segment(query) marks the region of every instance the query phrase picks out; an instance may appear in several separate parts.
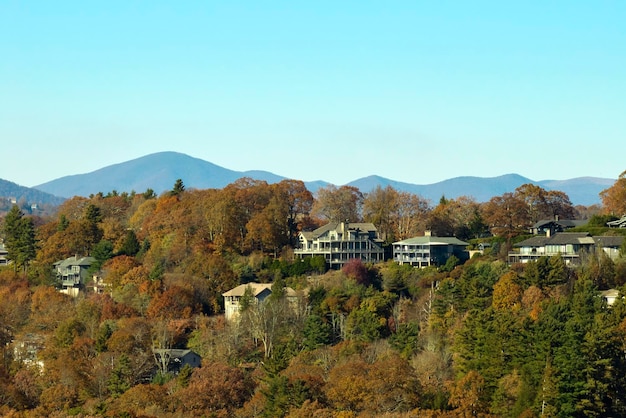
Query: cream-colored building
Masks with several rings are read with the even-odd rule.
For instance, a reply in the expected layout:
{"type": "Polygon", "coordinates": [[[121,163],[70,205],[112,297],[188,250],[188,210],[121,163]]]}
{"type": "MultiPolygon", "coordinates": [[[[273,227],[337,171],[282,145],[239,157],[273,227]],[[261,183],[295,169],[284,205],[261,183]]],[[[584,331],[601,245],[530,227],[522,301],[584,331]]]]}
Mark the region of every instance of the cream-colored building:
{"type": "MultiPolygon", "coordinates": [[[[250,289],[250,293],[253,298],[253,303],[259,304],[266,300],[272,293],[272,283],[258,283],[253,282],[240,285],[222,294],[224,298],[225,314],[226,321],[234,319],[239,315],[241,299],[244,297],[247,289],[250,289]]],[[[297,292],[289,287],[285,287],[285,296],[290,299],[295,300],[298,298],[297,292]]]]}

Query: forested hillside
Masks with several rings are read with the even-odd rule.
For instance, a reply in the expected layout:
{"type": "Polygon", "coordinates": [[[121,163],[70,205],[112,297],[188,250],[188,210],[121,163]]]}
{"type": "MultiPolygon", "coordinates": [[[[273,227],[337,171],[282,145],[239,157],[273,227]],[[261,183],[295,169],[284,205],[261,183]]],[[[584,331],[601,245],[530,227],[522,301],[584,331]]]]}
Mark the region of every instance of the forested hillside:
{"type": "Polygon", "coordinates": [[[626,305],[620,297],[610,307],[599,291],[613,288],[626,292],[626,258],[612,260],[602,253],[587,255],[579,266],[566,266],[559,255],[511,267],[504,261],[514,242],[527,236],[530,226],[541,219],[589,217],[590,228],[607,233],[603,223],[622,215],[626,179],[621,178],[603,193],[603,207],[574,207],[566,194],[528,184],[480,205],[471,198],[442,199],[435,205],[417,195],[381,187],[365,195],[354,187],[323,186],[314,197],[300,181],[287,180],[274,184],[243,178],[221,189],[187,190],[181,179],[160,197],[150,190],[140,194],[103,193],[66,200],[53,217],[33,217],[14,208],[2,221],[2,235],[13,264],[0,268],[0,342],[4,352],[0,372],[0,415],[12,417],[470,417],[626,416],[626,305]],[[387,244],[431,231],[438,236],[454,236],[488,249],[461,265],[453,257],[443,266],[418,269],[389,262],[369,265],[353,259],[338,271],[327,271],[322,260],[293,258],[298,233],[338,220],[373,222],[387,244]],[[88,255],[96,259],[90,273],[102,279],[102,294],[86,288],[76,299],[59,292],[52,264],[73,255],[88,255]],[[272,295],[259,306],[244,295],[238,321],[225,321],[223,293],[239,284],[253,282],[272,283],[272,295]],[[175,375],[155,355],[153,349],[188,348],[202,357],[201,368],[184,367],[175,375]],[[285,286],[295,290],[297,302],[287,296],[285,286]]]}
{"type": "Polygon", "coordinates": [[[24,187],[12,182],[0,179],[0,214],[8,211],[12,205],[11,200],[14,199],[21,208],[22,206],[25,210],[30,208],[34,204],[38,205],[40,210],[47,209],[52,206],[58,206],[66,199],[55,196],[36,189],[24,187]]]}

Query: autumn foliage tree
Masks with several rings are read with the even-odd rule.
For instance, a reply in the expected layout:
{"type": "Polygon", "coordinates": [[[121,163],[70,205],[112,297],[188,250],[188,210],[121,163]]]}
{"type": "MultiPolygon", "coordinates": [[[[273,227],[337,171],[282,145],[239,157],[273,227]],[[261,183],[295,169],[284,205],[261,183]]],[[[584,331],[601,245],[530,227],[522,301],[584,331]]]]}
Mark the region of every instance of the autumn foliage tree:
{"type": "Polygon", "coordinates": [[[483,216],[493,233],[510,239],[514,236],[528,231],[533,224],[540,220],[558,218],[563,219],[572,219],[576,216],[576,212],[567,194],[559,191],[547,191],[540,187],[532,184],[524,184],[516,189],[513,193],[507,193],[492,198],[483,205],[483,216]]]}
{"type": "Polygon", "coordinates": [[[329,185],[318,190],[313,209],[313,214],[326,222],[359,222],[361,219],[361,210],[363,202],[363,195],[358,188],[351,186],[345,186],[337,187],[333,185],[329,185]]]}
{"type": "Polygon", "coordinates": [[[187,416],[194,417],[203,417],[207,415],[224,418],[233,416],[233,411],[242,406],[245,401],[252,395],[253,383],[250,378],[246,376],[240,368],[232,367],[222,363],[213,362],[204,364],[193,372],[187,386],[177,391],[174,397],[180,406],[180,410],[187,416]]]}
{"type": "Polygon", "coordinates": [[[602,191],[600,194],[603,206],[603,211],[607,214],[611,214],[619,217],[626,214],[626,170],[620,174],[618,178],[612,186],[602,191]]]}
{"type": "Polygon", "coordinates": [[[482,205],[470,197],[442,198],[434,209],[421,197],[385,186],[362,196],[358,189],[329,187],[314,199],[301,181],[286,180],[275,184],[243,178],[222,189],[197,190],[178,187],[177,193],[104,193],[68,199],[51,218],[32,218],[39,246],[26,278],[9,267],[0,269],[0,345],[4,347],[0,371],[0,416],[211,416],[376,417],[515,416],[626,416],[622,393],[626,393],[626,306],[619,297],[609,309],[596,287],[620,287],[624,280],[622,260],[586,256],[583,265],[574,267],[557,256],[512,266],[484,255],[447,269],[419,269],[390,263],[363,264],[361,260],[349,260],[341,271],[324,272],[324,257],[294,261],[289,250],[301,228],[333,220],[373,222],[389,242],[417,235],[427,229],[469,238],[481,235],[485,222],[500,236],[513,238],[538,219],[569,216],[567,196],[528,184],[482,205]],[[100,294],[84,292],[74,299],[51,287],[52,263],[85,250],[99,259],[104,285],[100,294]],[[272,282],[272,295],[258,306],[248,294],[238,322],[225,319],[222,293],[249,281],[272,282]],[[159,364],[152,350],[156,348],[192,349],[202,356],[201,369],[183,368],[177,376],[169,375],[166,364],[159,364]],[[307,299],[284,298],[286,284],[307,299]]]}

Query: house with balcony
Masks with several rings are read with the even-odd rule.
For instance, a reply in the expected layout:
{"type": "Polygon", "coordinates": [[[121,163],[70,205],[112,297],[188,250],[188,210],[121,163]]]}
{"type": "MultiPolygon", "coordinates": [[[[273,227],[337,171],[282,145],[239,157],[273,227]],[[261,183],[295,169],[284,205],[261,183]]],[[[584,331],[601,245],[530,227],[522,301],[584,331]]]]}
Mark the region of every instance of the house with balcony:
{"type": "Polygon", "coordinates": [[[379,237],[376,227],[371,223],[358,223],[338,222],[325,225],[313,231],[303,231],[298,234],[298,247],[294,251],[294,255],[299,258],[323,256],[330,269],[339,269],[350,260],[359,259],[366,263],[380,262],[385,260],[385,253],[383,247],[383,241],[379,237]]]}
{"type": "Polygon", "coordinates": [[[406,264],[417,267],[424,267],[442,265],[453,255],[463,262],[469,260],[469,253],[467,250],[468,243],[461,240],[455,237],[441,237],[433,236],[427,231],[425,236],[411,238],[393,243],[393,260],[399,264],[406,264]]]}
{"type": "Polygon", "coordinates": [[[626,215],[624,216],[623,216],[619,219],[612,221],[607,222],[607,226],[611,228],[626,228],[626,215]]]}
{"type": "Polygon", "coordinates": [[[91,257],[84,257],[74,256],[63,260],[57,261],[53,266],[56,278],[61,287],[60,292],[73,296],[77,296],[80,290],[84,288],[89,276],[88,270],[95,261],[95,258],[91,257]]]}
{"type": "Polygon", "coordinates": [[[586,254],[590,254],[596,251],[601,250],[612,259],[616,259],[620,254],[620,248],[624,240],[624,236],[592,236],[586,232],[577,233],[567,232],[552,234],[548,233],[544,236],[536,236],[520,242],[514,245],[516,250],[508,254],[508,259],[509,263],[525,263],[531,261],[535,261],[543,256],[550,257],[554,255],[560,255],[564,260],[566,264],[579,264],[582,258],[586,254]]]}

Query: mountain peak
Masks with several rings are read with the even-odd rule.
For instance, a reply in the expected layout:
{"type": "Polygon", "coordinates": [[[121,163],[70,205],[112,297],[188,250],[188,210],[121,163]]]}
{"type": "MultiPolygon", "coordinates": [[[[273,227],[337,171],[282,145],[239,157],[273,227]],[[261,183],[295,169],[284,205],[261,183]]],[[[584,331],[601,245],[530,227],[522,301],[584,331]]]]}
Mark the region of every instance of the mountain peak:
{"type": "MultiPolygon", "coordinates": [[[[150,188],[159,194],[172,188],[177,179],[182,179],[187,188],[207,189],[224,187],[243,177],[247,177],[276,184],[285,178],[267,171],[255,170],[242,172],[231,170],[189,155],[172,151],[163,151],[105,167],[90,173],[63,177],[35,187],[40,190],[62,197],[87,196],[100,192],[106,193],[115,190],[119,192],[142,192],[150,188]]],[[[449,198],[456,198],[462,196],[470,196],[481,202],[514,190],[521,185],[529,183],[538,185],[548,190],[559,190],[567,193],[574,204],[589,205],[599,203],[599,192],[613,184],[614,180],[608,179],[584,178],[560,181],[534,181],[515,173],[510,173],[499,176],[487,178],[471,176],[462,176],[424,185],[400,182],[377,175],[372,175],[355,180],[346,185],[358,187],[363,193],[367,193],[379,186],[383,188],[390,186],[397,190],[413,193],[435,202],[443,195],[449,198]]],[[[313,192],[329,183],[323,181],[305,182],[306,187],[313,192]]]]}

